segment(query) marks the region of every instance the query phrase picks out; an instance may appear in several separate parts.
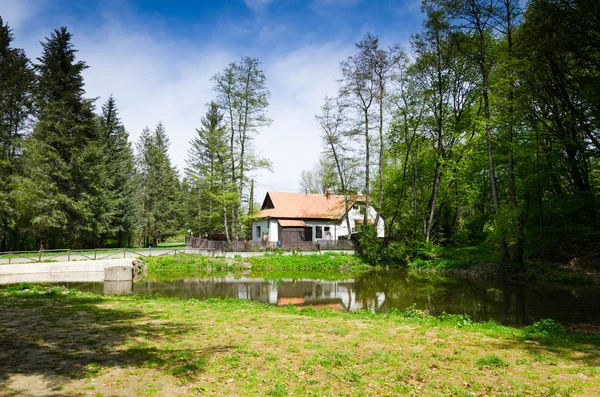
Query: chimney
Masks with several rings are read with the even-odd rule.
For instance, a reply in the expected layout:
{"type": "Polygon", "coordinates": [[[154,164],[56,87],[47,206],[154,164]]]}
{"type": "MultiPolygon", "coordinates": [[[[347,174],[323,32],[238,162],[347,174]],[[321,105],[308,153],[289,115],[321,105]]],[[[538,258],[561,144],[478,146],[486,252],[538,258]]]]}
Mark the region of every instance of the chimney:
{"type": "Polygon", "coordinates": [[[331,189],[329,188],[327,189],[326,190],[325,195],[327,199],[327,201],[330,201],[331,191],[331,189]]]}

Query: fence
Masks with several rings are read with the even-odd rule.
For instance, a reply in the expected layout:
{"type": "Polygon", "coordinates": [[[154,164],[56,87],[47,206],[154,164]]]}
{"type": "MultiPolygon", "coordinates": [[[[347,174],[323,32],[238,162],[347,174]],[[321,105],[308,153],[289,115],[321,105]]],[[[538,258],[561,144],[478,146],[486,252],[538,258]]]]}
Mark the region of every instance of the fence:
{"type": "MultiPolygon", "coordinates": [[[[165,256],[183,254],[200,254],[214,256],[216,252],[250,252],[271,251],[277,248],[276,243],[267,243],[239,240],[228,244],[227,241],[208,240],[187,236],[186,241],[186,247],[175,249],[148,248],[134,249],[125,248],[121,249],[108,248],[74,250],[69,249],[28,251],[20,251],[0,252],[0,265],[5,264],[78,261],[76,260],[92,260],[126,258],[165,256]]],[[[332,241],[323,240],[318,242],[310,242],[292,247],[281,247],[285,250],[294,249],[302,251],[345,250],[354,250],[353,241],[346,240],[332,241]]]]}
{"type": "MultiPolygon", "coordinates": [[[[249,241],[241,239],[230,243],[222,240],[210,240],[198,237],[187,236],[185,240],[186,248],[197,249],[210,249],[223,252],[245,252],[267,250],[273,250],[277,248],[277,243],[257,241],[249,241]]],[[[354,242],[350,240],[318,240],[305,242],[301,244],[295,244],[291,246],[286,246],[280,247],[285,250],[294,249],[305,251],[336,250],[354,250],[354,242]]]]}
{"type": "Polygon", "coordinates": [[[133,249],[122,249],[106,248],[108,249],[78,250],[50,250],[28,251],[13,251],[0,253],[0,265],[4,264],[33,263],[65,261],[92,260],[127,258],[161,256],[165,256],[181,254],[202,254],[214,256],[215,250],[210,248],[206,249],[193,249],[189,248],[169,249],[152,248],[132,250],[133,249]]]}

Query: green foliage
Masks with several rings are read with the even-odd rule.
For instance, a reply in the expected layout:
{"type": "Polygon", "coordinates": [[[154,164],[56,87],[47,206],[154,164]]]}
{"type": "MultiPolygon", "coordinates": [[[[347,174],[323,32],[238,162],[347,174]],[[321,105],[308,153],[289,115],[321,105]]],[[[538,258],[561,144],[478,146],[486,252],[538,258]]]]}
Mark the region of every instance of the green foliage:
{"type": "Polygon", "coordinates": [[[523,332],[525,338],[530,339],[539,339],[560,338],[565,336],[565,331],[563,326],[558,322],[554,320],[550,319],[542,319],[529,326],[526,327],[523,332]]]}
{"type": "Polygon", "coordinates": [[[232,154],[228,145],[228,137],[227,130],[223,122],[223,113],[215,102],[211,102],[206,114],[201,120],[202,127],[196,130],[197,136],[191,140],[188,152],[187,166],[185,171],[188,184],[186,198],[190,201],[187,203],[188,218],[187,222],[194,234],[202,236],[211,233],[224,231],[225,210],[235,203],[236,187],[231,181],[230,168],[232,154]]]}
{"type": "Polygon", "coordinates": [[[169,142],[164,125],[160,122],[153,131],[144,129],[137,144],[137,152],[136,163],[137,171],[136,176],[137,200],[140,244],[147,247],[150,243],[154,246],[167,237],[177,234],[181,227],[182,200],[180,184],[176,168],[172,165],[168,154],[169,142]]]}

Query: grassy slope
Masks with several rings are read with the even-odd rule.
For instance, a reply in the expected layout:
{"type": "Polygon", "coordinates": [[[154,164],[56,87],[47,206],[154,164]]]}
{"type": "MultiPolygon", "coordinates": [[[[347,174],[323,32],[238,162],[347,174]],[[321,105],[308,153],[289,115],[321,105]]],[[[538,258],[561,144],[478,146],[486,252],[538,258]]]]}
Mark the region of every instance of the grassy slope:
{"type": "Polygon", "coordinates": [[[114,395],[163,396],[228,395],[261,396],[309,395],[330,396],[392,395],[461,396],[476,395],[501,396],[595,396],[600,394],[600,337],[569,336],[556,329],[552,323],[528,329],[515,329],[491,323],[475,324],[460,316],[430,317],[412,309],[404,313],[379,315],[363,312],[353,314],[267,306],[246,301],[151,299],[131,297],[105,297],[54,289],[29,292],[0,291],[0,394],[81,395],[110,396],[114,395]]]}
{"type": "Polygon", "coordinates": [[[476,277],[495,278],[506,276],[534,281],[577,283],[583,284],[600,282],[600,268],[596,269],[592,266],[572,266],[563,258],[553,262],[543,262],[539,260],[527,260],[521,269],[500,266],[500,257],[495,246],[486,244],[481,244],[476,246],[464,247],[451,247],[433,246],[421,253],[420,257],[412,259],[407,265],[409,269],[447,272],[476,277]]]}

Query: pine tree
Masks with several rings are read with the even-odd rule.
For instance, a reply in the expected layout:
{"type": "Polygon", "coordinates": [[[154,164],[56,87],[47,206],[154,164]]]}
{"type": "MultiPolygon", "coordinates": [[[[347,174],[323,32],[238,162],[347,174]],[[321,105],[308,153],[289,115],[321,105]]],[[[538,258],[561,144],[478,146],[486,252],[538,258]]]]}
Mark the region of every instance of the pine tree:
{"type": "Polygon", "coordinates": [[[42,44],[43,52],[35,68],[38,73],[38,88],[36,96],[36,104],[39,111],[38,121],[27,144],[24,159],[25,177],[23,182],[25,205],[29,219],[30,233],[39,240],[41,249],[49,245],[66,245],[70,246],[92,244],[99,233],[103,231],[102,210],[97,199],[104,187],[101,153],[101,149],[98,145],[93,100],[84,98],[84,85],[82,73],[88,66],[82,61],[76,61],[76,50],[71,42],[72,36],[65,27],[54,31],[42,44]]]}
{"type": "Polygon", "coordinates": [[[152,133],[147,127],[143,132],[137,145],[137,176],[139,231],[140,242],[147,246],[151,241],[154,246],[165,238],[177,233],[181,227],[182,211],[182,205],[181,188],[176,168],[172,166],[168,154],[169,141],[163,124],[159,123],[152,133]]]}
{"type": "Polygon", "coordinates": [[[202,234],[223,230],[227,231],[226,210],[236,198],[232,194],[235,190],[235,186],[231,182],[228,172],[228,168],[231,160],[227,140],[227,131],[223,123],[223,115],[215,102],[210,102],[208,112],[201,120],[202,128],[196,129],[197,135],[190,143],[188,154],[186,173],[191,189],[194,193],[193,202],[195,203],[196,215],[192,226],[202,234]]]}
{"type": "Polygon", "coordinates": [[[123,246],[123,240],[131,235],[136,225],[136,213],[134,199],[133,175],[135,171],[134,159],[131,144],[128,140],[128,134],[119,118],[115,100],[111,95],[107,101],[102,107],[102,113],[99,118],[100,140],[102,144],[103,160],[107,176],[108,187],[105,197],[105,205],[107,216],[107,225],[106,236],[115,238],[119,247],[123,246]]]}
{"type": "Polygon", "coordinates": [[[33,112],[32,93],[34,78],[30,63],[23,50],[12,48],[11,44],[13,37],[11,29],[0,17],[0,251],[6,251],[9,234],[14,229],[18,216],[12,192],[16,173],[18,173],[18,159],[22,151],[24,139],[24,133],[29,126],[29,121],[33,112]]]}

